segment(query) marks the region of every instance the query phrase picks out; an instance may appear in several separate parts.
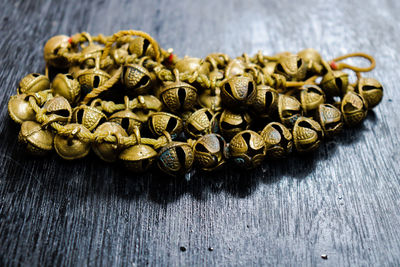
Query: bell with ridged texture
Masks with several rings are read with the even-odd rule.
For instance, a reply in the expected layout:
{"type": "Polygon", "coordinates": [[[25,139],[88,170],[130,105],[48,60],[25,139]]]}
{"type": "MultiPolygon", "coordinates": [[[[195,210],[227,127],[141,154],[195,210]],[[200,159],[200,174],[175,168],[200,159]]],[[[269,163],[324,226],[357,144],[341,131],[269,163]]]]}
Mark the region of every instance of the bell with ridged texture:
{"type": "Polygon", "coordinates": [[[324,136],[324,133],[319,123],[311,119],[305,117],[301,117],[297,119],[297,120],[293,128],[293,141],[297,152],[302,153],[307,153],[317,150],[320,145],[324,136]]]}
{"type": "Polygon", "coordinates": [[[146,56],[155,57],[155,52],[153,47],[151,43],[146,39],[142,37],[137,37],[130,41],[128,50],[131,54],[135,54],[139,57],[146,56]]]}
{"type": "Polygon", "coordinates": [[[324,136],[330,138],[338,134],[342,130],[343,126],[343,118],[342,114],[339,109],[338,109],[333,105],[325,103],[320,105],[316,111],[315,117],[316,121],[320,124],[324,132],[324,136]]]}
{"type": "Polygon", "coordinates": [[[20,82],[18,88],[18,94],[25,94],[38,92],[43,91],[50,88],[50,82],[47,76],[36,73],[31,73],[24,77],[20,82]]]}
{"type": "Polygon", "coordinates": [[[137,144],[128,148],[124,149],[119,156],[119,159],[122,160],[126,168],[131,171],[137,173],[141,173],[146,171],[150,168],[157,157],[157,153],[152,147],[147,145],[141,144],[140,132],[138,127],[135,127],[134,133],[137,141],[137,144]]]}
{"type": "Polygon", "coordinates": [[[75,104],[79,101],[81,92],[80,90],[80,86],[79,82],[75,79],[73,77],[71,74],[66,74],[58,73],[52,82],[52,90],[53,94],[57,96],[57,95],[62,96],[66,98],[70,104],[75,104]]]}
{"type": "Polygon", "coordinates": [[[314,74],[318,75],[322,73],[323,69],[322,60],[321,56],[315,49],[311,48],[308,48],[301,51],[296,54],[301,58],[302,58],[306,65],[307,70],[307,74],[309,74],[314,75],[314,74]]]}
{"type": "Polygon", "coordinates": [[[207,75],[210,73],[210,69],[211,67],[210,63],[203,60],[203,59],[185,56],[184,58],[179,60],[175,65],[175,68],[181,73],[185,73],[191,75],[196,71],[200,75],[202,74],[207,75]]]}
{"type": "Polygon", "coordinates": [[[251,104],[252,109],[260,116],[264,117],[272,114],[276,114],[277,113],[278,105],[278,101],[279,95],[277,91],[269,86],[265,85],[260,85],[258,86],[257,87],[256,92],[249,101],[251,104]]]}
{"type": "Polygon", "coordinates": [[[36,117],[36,113],[35,112],[32,108],[29,102],[28,96],[25,94],[18,94],[20,95],[15,95],[11,96],[9,101],[8,104],[8,112],[13,121],[17,123],[21,124],[25,121],[34,121],[36,117]]]}
{"type": "Polygon", "coordinates": [[[302,115],[301,103],[294,97],[281,94],[279,95],[278,104],[278,115],[282,123],[287,127],[291,128],[294,124],[297,119],[302,115]]]}
{"type": "MultiPolygon", "coordinates": [[[[95,140],[93,144],[92,143],[92,148],[96,155],[103,160],[107,162],[115,162],[118,158],[119,153],[121,152],[121,148],[117,144],[108,142],[104,140],[95,140]]],[[[94,133],[97,136],[115,136],[117,139],[121,137],[126,137],[128,136],[125,130],[119,124],[112,122],[105,122],[97,127],[94,133]]]]}
{"type": "Polygon", "coordinates": [[[140,128],[142,127],[142,122],[138,116],[134,113],[133,113],[129,107],[129,98],[125,96],[125,109],[117,112],[113,114],[109,117],[109,121],[114,122],[120,124],[125,131],[129,134],[133,134],[133,131],[136,126],[140,128]]]}
{"type": "Polygon", "coordinates": [[[73,124],[68,124],[64,126],[67,131],[71,131],[69,135],[65,136],[60,134],[56,134],[54,141],[54,146],[55,150],[59,156],[66,160],[72,160],[79,159],[85,157],[89,153],[90,149],[90,144],[88,140],[81,139],[76,135],[80,134],[89,135],[90,131],[84,126],[80,124],[72,123],[73,124]]]}
{"type": "Polygon", "coordinates": [[[185,127],[185,133],[194,138],[198,138],[206,134],[213,133],[218,131],[218,122],[217,118],[218,114],[216,114],[208,109],[204,108],[196,111],[186,120],[185,127]]]}
{"type": "Polygon", "coordinates": [[[138,64],[127,64],[123,66],[123,70],[121,74],[121,78],[122,82],[128,91],[133,93],[139,95],[147,94],[152,83],[152,80],[150,72],[142,66],[138,64]]]}
{"type": "Polygon", "coordinates": [[[228,79],[224,84],[221,89],[221,100],[223,105],[232,109],[236,110],[245,108],[248,103],[249,99],[253,99],[256,93],[256,89],[254,81],[251,77],[243,76],[235,76],[228,79]]]}
{"type": "Polygon", "coordinates": [[[70,37],[65,35],[56,35],[58,36],[54,36],[47,41],[44,47],[44,58],[47,64],[54,67],[59,68],[64,68],[68,67],[69,63],[68,59],[65,56],[61,55],[65,52],[70,52],[70,45],[69,43],[70,37]]]}
{"type": "Polygon", "coordinates": [[[304,85],[299,89],[300,93],[300,101],[302,108],[303,111],[307,114],[317,109],[319,105],[324,103],[325,101],[325,94],[318,85],[304,85]]]}
{"type": "Polygon", "coordinates": [[[296,55],[289,53],[283,53],[279,55],[279,59],[276,66],[275,71],[277,73],[282,75],[288,80],[297,81],[302,80],[305,78],[307,70],[307,66],[302,58],[296,55]]]}
{"type": "Polygon", "coordinates": [[[265,142],[266,146],[266,158],[279,159],[287,157],[289,153],[291,153],[293,145],[292,135],[290,131],[282,124],[277,122],[271,122],[264,127],[260,134],[265,142]]]}
{"type": "Polygon", "coordinates": [[[179,134],[183,131],[183,122],[181,118],[173,114],[165,112],[156,112],[151,115],[148,121],[148,127],[152,133],[154,135],[158,137],[164,135],[165,132],[168,132],[170,136],[174,139],[179,134]]]}
{"type": "Polygon", "coordinates": [[[107,121],[107,116],[101,111],[95,107],[96,102],[92,102],[91,106],[83,105],[79,106],[74,109],[72,117],[72,121],[76,123],[82,124],[84,126],[90,131],[91,131],[104,122],[107,121]]]}
{"type": "Polygon", "coordinates": [[[215,170],[219,168],[225,163],[228,156],[228,150],[227,145],[223,137],[217,134],[208,134],[203,136],[197,140],[193,147],[194,152],[194,156],[195,162],[202,170],[211,171],[215,170]]]}
{"type": "Polygon", "coordinates": [[[249,113],[244,112],[240,113],[234,113],[226,109],[222,112],[222,113],[219,120],[219,129],[224,138],[229,141],[230,139],[238,133],[249,128],[252,121],[252,119],[249,113]]]}
{"type": "Polygon", "coordinates": [[[372,78],[367,78],[361,77],[358,82],[357,86],[356,87],[356,92],[361,95],[364,99],[369,110],[373,108],[381,102],[383,95],[383,88],[382,86],[376,79],[372,78]]]}
{"type": "Polygon", "coordinates": [[[366,103],[363,97],[360,95],[354,92],[350,92],[352,91],[346,93],[342,100],[341,107],[341,111],[343,115],[344,121],[346,125],[351,127],[355,126],[359,124],[366,118],[368,110],[366,103]]]}
{"type": "Polygon", "coordinates": [[[320,86],[324,92],[328,97],[338,96],[342,96],[346,93],[348,85],[348,74],[344,72],[340,71],[328,71],[323,77],[320,83],[320,86]]]}
{"type": "Polygon", "coordinates": [[[247,169],[251,169],[256,167],[261,164],[265,157],[266,150],[266,146],[264,141],[262,137],[257,133],[251,130],[246,130],[241,132],[240,132],[233,137],[229,144],[229,152],[230,156],[237,165],[242,168],[247,169]]]}
{"type": "Polygon", "coordinates": [[[81,86],[82,93],[86,94],[93,90],[95,88],[97,88],[101,86],[105,83],[110,79],[110,75],[106,72],[100,69],[94,68],[92,69],[88,69],[84,70],[77,75],[77,79],[79,82],[81,86]]]}
{"type": "Polygon", "coordinates": [[[70,122],[71,121],[72,113],[72,109],[67,99],[61,96],[57,96],[53,98],[52,98],[45,103],[43,107],[46,111],[45,114],[48,116],[49,120],[48,124],[49,123],[53,122],[57,122],[61,124],[66,124],[70,122]]]}
{"type": "Polygon", "coordinates": [[[32,121],[26,121],[22,123],[20,131],[18,137],[19,142],[26,145],[27,151],[31,154],[40,156],[41,155],[45,155],[53,149],[53,142],[54,136],[52,132],[47,129],[43,129],[39,123],[32,121]]]}

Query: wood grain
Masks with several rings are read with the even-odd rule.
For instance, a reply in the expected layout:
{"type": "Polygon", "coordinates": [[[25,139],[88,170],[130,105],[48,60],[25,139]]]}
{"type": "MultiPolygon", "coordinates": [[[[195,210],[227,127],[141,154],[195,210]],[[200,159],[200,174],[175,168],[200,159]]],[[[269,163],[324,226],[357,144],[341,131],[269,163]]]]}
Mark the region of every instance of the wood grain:
{"type": "MultiPolygon", "coordinates": [[[[399,1],[393,1],[260,1],[116,1],[28,1],[1,1],[0,6],[0,53],[1,57],[0,90],[0,263],[4,266],[216,266],[249,266],[268,265],[301,266],[319,265],[324,266],[395,266],[400,264],[400,167],[400,120],[398,114],[400,95],[398,90],[400,38],[399,1]],[[242,173],[231,170],[210,174],[197,174],[189,180],[170,179],[156,172],[149,175],[136,176],[126,172],[116,164],[103,164],[93,154],[81,161],[65,162],[54,155],[43,158],[29,157],[17,143],[18,128],[7,116],[7,103],[10,95],[15,94],[16,83],[29,72],[43,72],[42,47],[47,39],[56,34],[71,34],[82,31],[110,34],[122,29],[136,29],[150,32],[164,48],[173,47],[179,56],[190,55],[202,57],[217,50],[235,56],[245,52],[251,55],[261,49],[268,54],[287,50],[295,52],[307,47],[316,48],[327,59],[350,52],[361,51],[372,54],[377,59],[377,68],[369,74],[382,82],[385,92],[383,101],[359,128],[347,130],[335,140],[324,144],[318,152],[308,157],[293,157],[281,162],[267,162],[260,168],[250,173],[242,173]],[[327,254],[328,259],[322,259],[320,254],[327,254]]],[[[352,60],[357,64],[367,64],[362,61],[352,60]]]]}

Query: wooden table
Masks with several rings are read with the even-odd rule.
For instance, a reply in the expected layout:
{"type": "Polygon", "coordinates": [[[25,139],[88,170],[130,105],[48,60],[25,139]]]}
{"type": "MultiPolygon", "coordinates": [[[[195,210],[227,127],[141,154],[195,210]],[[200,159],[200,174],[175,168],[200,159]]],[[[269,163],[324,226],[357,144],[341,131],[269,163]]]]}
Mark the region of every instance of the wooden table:
{"type": "MultiPolygon", "coordinates": [[[[88,266],[156,266],[223,266],[276,265],[293,266],[400,265],[400,245],[400,165],[399,67],[400,36],[399,1],[268,1],[137,1],[31,1],[4,1],[0,3],[1,106],[0,137],[0,261],[1,265],[88,266]],[[137,29],[149,32],[166,48],[173,47],[179,56],[187,55],[202,57],[216,51],[228,53],[232,58],[245,52],[251,55],[260,50],[270,54],[287,50],[295,52],[307,47],[316,48],[326,60],[350,52],[361,51],[372,54],[377,59],[377,68],[369,74],[382,82],[385,92],[382,103],[369,115],[362,127],[346,130],[336,139],[325,143],[318,152],[306,157],[293,156],[281,162],[267,162],[260,168],[248,173],[239,173],[229,170],[219,173],[195,175],[190,181],[169,178],[154,174],[138,176],[125,171],[116,164],[104,164],[93,154],[81,161],[65,162],[55,154],[42,158],[29,156],[17,142],[18,128],[7,115],[8,97],[16,93],[17,82],[27,73],[44,71],[42,48],[46,40],[56,34],[71,34],[82,31],[110,34],[122,29],[137,29]]],[[[363,60],[352,60],[352,64],[367,65],[363,60]]]]}

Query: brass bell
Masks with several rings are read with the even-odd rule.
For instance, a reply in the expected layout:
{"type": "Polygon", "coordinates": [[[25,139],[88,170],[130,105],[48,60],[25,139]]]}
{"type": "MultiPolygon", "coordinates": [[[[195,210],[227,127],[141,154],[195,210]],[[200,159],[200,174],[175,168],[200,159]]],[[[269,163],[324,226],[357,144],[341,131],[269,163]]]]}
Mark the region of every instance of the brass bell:
{"type": "Polygon", "coordinates": [[[341,105],[341,111],[343,115],[344,121],[346,125],[351,127],[359,124],[364,120],[367,115],[368,109],[365,102],[364,98],[360,95],[354,92],[349,91],[346,94],[343,98],[341,105]]]}
{"type": "Polygon", "coordinates": [[[95,88],[102,86],[106,81],[110,79],[110,75],[106,72],[100,69],[99,69],[93,68],[95,69],[88,69],[84,70],[77,75],[77,79],[81,86],[81,90],[86,93],[90,92],[91,91],[95,88]]]}
{"type": "Polygon", "coordinates": [[[52,91],[54,95],[59,95],[65,97],[68,101],[69,103],[74,104],[78,102],[80,98],[80,86],[79,82],[75,79],[73,77],[71,74],[66,74],[58,73],[52,82],[52,91]]]}
{"type": "Polygon", "coordinates": [[[245,67],[245,63],[242,58],[235,58],[229,62],[225,69],[225,77],[228,78],[244,75],[246,66],[245,67]]]}
{"type": "Polygon", "coordinates": [[[152,114],[149,118],[148,122],[148,126],[151,132],[156,136],[163,136],[165,131],[167,132],[174,138],[180,133],[182,132],[183,128],[183,123],[181,118],[173,114],[165,112],[157,112],[152,114]]]}
{"type": "Polygon", "coordinates": [[[336,135],[342,130],[343,126],[343,118],[342,114],[339,109],[338,109],[334,106],[330,104],[325,103],[320,105],[319,106],[316,112],[316,117],[315,115],[316,120],[321,126],[324,132],[324,135],[329,138],[334,136],[335,135],[336,135]]]}
{"type": "Polygon", "coordinates": [[[251,169],[256,167],[261,164],[265,157],[266,150],[266,146],[264,141],[262,137],[257,133],[251,130],[246,130],[241,132],[240,132],[233,137],[229,144],[229,152],[231,157],[236,164],[240,167],[246,169],[251,169]]]}
{"type": "Polygon", "coordinates": [[[270,158],[277,159],[285,158],[292,150],[293,144],[292,135],[290,131],[282,124],[277,122],[271,122],[264,127],[260,134],[264,141],[266,145],[266,158],[270,158]]]}
{"type": "Polygon", "coordinates": [[[53,146],[53,140],[54,136],[52,132],[47,129],[43,129],[39,123],[32,121],[26,121],[22,123],[20,131],[18,137],[19,142],[25,144],[28,152],[34,155],[43,155],[47,153],[52,150],[53,146]]]}
{"type": "Polygon", "coordinates": [[[293,137],[294,145],[296,149],[299,153],[306,153],[311,152],[315,150],[319,147],[323,137],[324,137],[324,133],[319,123],[311,119],[305,117],[301,117],[297,119],[297,120],[293,128],[293,137]]]}
{"type": "Polygon", "coordinates": [[[282,123],[286,126],[290,128],[294,125],[295,121],[302,115],[301,104],[295,97],[280,94],[278,100],[278,115],[282,123]]]}
{"type": "Polygon", "coordinates": [[[307,68],[307,72],[311,74],[321,74],[323,70],[322,60],[321,56],[316,50],[312,48],[308,48],[301,51],[297,54],[300,58],[302,58],[305,63],[307,68]]]}
{"type": "Polygon", "coordinates": [[[302,80],[305,78],[307,70],[307,66],[302,58],[296,55],[288,53],[283,53],[279,55],[279,59],[278,61],[275,69],[276,73],[283,75],[287,80],[293,80],[297,81],[302,80]]]}
{"type": "Polygon", "coordinates": [[[324,103],[325,101],[325,94],[318,85],[304,85],[299,89],[300,91],[300,100],[301,106],[304,112],[307,113],[314,110],[318,108],[319,105],[324,103]]]}
{"type": "Polygon", "coordinates": [[[197,89],[189,84],[184,82],[180,82],[178,78],[176,82],[165,82],[165,85],[161,88],[160,93],[160,97],[162,101],[169,110],[173,112],[191,110],[196,103],[197,97],[197,89]]]}
{"type": "Polygon", "coordinates": [[[263,69],[262,67],[262,72],[265,74],[270,75],[270,76],[275,73],[275,69],[276,69],[277,62],[273,61],[270,61],[265,63],[263,69]]]}
{"type": "Polygon", "coordinates": [[[137,173],[144,172],[149,169],[152,164],[157,156],[157,152],[151,147],[147,145],[141,144],[140,133],[137,127],[135,129],[135,135],[137,139],[137,144],[126,149],[122,151],[119,157],[124,163],[127,169],[137,173]]]}
{"type": "Polygon", "coordinates": [[[129,44],[118,45],[117,43],[117,46],[112,48],[110,53],[114,61],[117,65],[120,65],[124,63],[126,59],[126,58],[129,54],[128,50],[129,44]]]}
{"type": "Polygon", "coordinates": [[[138,64],[128,64],[124,65],[123,70],[121,74],[121,79],[126,88],[130,91],[140,95],[142,94],[146,94],[148,90],[151,85],[151,75],[149,71],[145,68],[142,66],[138,64]]]}
{"type": "Polygon", "coordinates": [[[256,92],[249,101],[251,102],[251,106],[254,110],[259,116],[275,114],[277,113],[279,96],[278,92],[274,89],[268,86],[264,85],[260,85],[258,86],[257,87],[256,92]]]}
{"type": "Polygon", "coordinates": [[[142,127],[142,122],[138,116],[129,109],[129,98],[125,96],[125,110],[122,110],[117,112],[113,114],[109,117],[109,121],[114,122],[120,124],[125,131],[129,134],[132,134],[134,129],[136,126],[140,128],[142,127]]]}
{"type": "Polygon", "coordinates": [[[376,79],[372,78],[367,78],[361,77],[358,82],[356,89],[356,92],[361,95],[364,99],[368,108],[368,109],[372,109],[374,107],[379,104],[382,99],[383,95],[383,88],[382,86],[376,79]]]}
{"type": "Polygon", "coordinates": [[[19,94],[40,92],[50,88],[50,82],[48,78],[44,75],[43,75],[36,73],[31,73],[26,76],[21,80],[19,84],[18,91],[19,94]]]}
{"type": "Polygon", "coordinates": [[[185,128],[185,132],[190,136],[194,138],[198,138],[206,134],[218,132],[218,122],[217,118],[218,114],[216,114],[210,110],[205,108],[203,108],[194,112],[186,121],[185,128]]]}
{"type": "Polygon", "coordinates": [[[183,175],[191,170],[193,164],[194,158],[194,154],[191,146],[185,142],[181,142],[171,141],[166,146],[162,147],[158,154],[158,167],[163,171],[168,174],[172,176],[178,176],[183,175]]]}
{"type": "Polygon", "coordinates": [[[228,79],[224,84],[221,89],[221,98],[222,102],[225,106],[235,110],[239,109],[244,108],[247,103],[249,99],[253,99],[256,93],[256,89],[255,84],[252,78],[245,76],[235,76],[228,79]]]}
{"type": "Polygon", "coordinates": [[[210,90],[204,90],[203,93],[200,94],[198,98],[198,103],[201,107],[210,109],[210,110],[214,111],[218,111],[222,109],[221,102],[220,90],[218,87],[214,93],[210,90]]]}
{"type": "Polygon", "coordinates": [[[82,105],[75,108],[73,112],[72,119],[73,122],[81,124],[86,127],[90,132],[94,129],[99,125],[107,121],[107,118],[105,114],[94,106],[95,101],[94,103],[93,101],[91,106],[82,105]]]}
{"type": "Polygon", "coordinates": [[[64,56],[62,56],[62,52],[69,52],[70,48],[69,39],[69,37],[65,35],[56,35],[58,36],[54,36],[47,41],[44,47],[44,58],[47,64],[57,68],[63,68],[67,67],[69,63],[68,59],[64,56]]]}
{"type": "Polygon", "coordinates": [[[246,113],[234,113],[230,111],[225,109],[222,113],[219,120],[219,128],[223,136],[226,140],[230,140],[233,136],[240,132],[249,128],[252,120],[250,114],[245,112],[246,113]]]}
{"type": "Polygon", "coordinates": [[[179,60],[175,65],[175,68],[179,70],[180,73],[186,73],[190,75],[192,75],[196,70],[200,76],[202,74],[207,75],[209,75],[211,66],[209,62],[205,62],[203,59],[185,56],[184,58],[179,60]]]}
{"type": "Polygon", "coordinates": [[[90,149],[90,144],[88,141],[82,140],[77,137],[77,134],[80,133],[88,135],[90,132],[86,127],[80,124],[72,123],[73,124],[68,124],[64,126],[66,130],[71,131],[71,134],[68,136],[63,136],[57,133],[54,139],[54,148],[58,155],[64,159],[69,160],[79,159],[85,157],[89,153],[90,149]]]}
{"type": "Polygon", "coordinates": [[[142,37],[135,37],[129,44],[129,51],[131,54],[135,54],[139,57],[146,56],[155,57],[155,52],[153,47],[151,43],[146,39],[142,37]]]}
{"type": "Polygon", "coordinates": [[[46,111],[45,113],[49,118],[49,122],[47,123],[53,122],[57,122],[61,124],[66,124],[70,122],[71,120],[72,114],[72,110],[70,105],[66,98],[62,96],[54,96],[56,97],[52,98],[45,103],[43,107],[46,111]]]}
{"type": "Polygon", "coordinates": [[[95,68],[99,68],[100,60],[102,53],[104,49],[103,46],[102,46],[92,43],[87,46],[86,46],[82,49],[80,55],[81,53],[80,63],[83,68],[90,69],[95,68]]]}
{"type": "MultiPolygon", "coordinates": [[[[103,160],[107,162],[113,162],[118,159],[118,155],[121,149],[117,144],[111,143],[106,141],[102,141],[94,140],[96,141],[92,144],[92,148],[96,155],[103,160]]],[[[125,130],[119,124],[112,122],[105,122],[97,127],[94,133],[97,136],[106,136],[110,135],[115,136],[118,138],[122,136],[127,137],[128,136],[125,130]]]]}
{"type": "Polygon", "coordinates": [[[148,119],[153,113],[158,112],[162,110],[163,106],[162,102],[155,96],[151,95],[141,95],[137,97],[138,101],[138,105],[137,106],[133,108],[133,112],[137,115],[140,121],[144,123],[148,121],[148,119]]]}
{"type": "Polygon", "coordinates": [[[9,101],[8,104],[8,112],[13,121],[17,123],[21,124],[25,121],[34,121],[36,117],[35,118],[36,113],[35,112],[32,108],[29,102],[28,97],[26,94],[18,94],[20,95],[15,95],[11,96],[9,101]]]}
{"type": "Polygon", "coordinates": [[[211,171],[217,169],[223,165],[228,157],[227,145],[225,141],[222,136],[212,133],[214,134],[208,134],[203,136],[197,140],[193,147],[194,153],[194,157],[195,161],[200,168],[207,171],[211,171]]]}
{"type": "Polygon", "coordinates": [[[344,72],[340,71],[328,71],[323,77],[321,81],[320,86],[325,93],[328,97],[339,96],[343,96],[346,92],[348,85],[348,74],[344,72]]]}

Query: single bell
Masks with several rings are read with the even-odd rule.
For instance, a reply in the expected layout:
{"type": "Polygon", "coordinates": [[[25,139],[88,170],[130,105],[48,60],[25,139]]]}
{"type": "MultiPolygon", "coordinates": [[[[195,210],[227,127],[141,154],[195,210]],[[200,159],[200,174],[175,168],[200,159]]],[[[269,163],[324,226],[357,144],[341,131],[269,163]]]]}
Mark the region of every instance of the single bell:
{"type": "Polygon", "coordinates": [[[148,90],[151,85],[151,75],[149,71],[147,69],[140,65],[136,64],[128,64],[123,67],[123,70],[121,74],[121,79],[123,83],[128,90],[140,95],[143,94],[147,93],[148,90]]]}
{"type": "Polygon", "coordinates": [[[348,85],[348,74],[344,72],[340,71],[328,71],[323,77],[321,81],[320,86],[325,93],[328,97],[339,96],[343,96],[345,93],[347,89],[348,85]]]}
{"type": "Polygon", "coordinates": [[[301,51],[297,54],[300,58],[302,58],[307,68],[307,73],[313,74],[317,74],[318,75],[322,73],[323,69],[322,60],[321,56],[316,50],[312,48],[308,48],[301,51]]]}
{"type": "Polygon", "coordinates": [[[319,105],[324,103],[325,101],[325,94],[318,85],[304,85],[299,89],[300,91],[300,100],[301,106],[304,112],[307,113],[314,110],[318,108],[319,105]]]}
{"type": "Polygon", "coordinates": [[[81,124],[86,127],[89,131],[91,131],[97,127],[99,125],[107,121],[107,118],[105,114],[94,106],[90,106],[82,105],[80,106],[75,108],[73,113],[72,120],[73,122],[81,124]]]}
{"type": "Polygon", "coordinates": [[[162,101],[169,110],[173,112],[189,110],[193,108],[196,103],[197,97],[197,89],[189,84],[178,80],[179,81],[173,82],[165,82],[165,85],[161,88],[160,92],[160,96],[162,101]]]}
{"type": "MultiPolygon", "coordinates": [[[[96,141],[92,144],[92,148],[96,155],[103,160],[107,162],[112,162],[116,161],[121,150],[121,148],[116,144],[105,141],[101,141],[96,141]]],[[[119,124],[112,122],[105,122],[97,127],[94,133],[97,136],[106,136],[110,135],[115,136],[118,138],[122,136],[127,137],[128,136],[125,130],[119,124]]]]}
{"type": "Polygon", "coordinates": [[[246,169],[251,169],[256,167],[261,164],[265,157],[266,150],[266,146],[264,141],[262,137],[254,131],[248,130],[240,132],[233,137],[229,144],[229,149],[230,155],[235,163],[240,167],[246,169]]]}
{"type": "Polygon", "coordinates": [[[32,108],[29,102],[28,96],[25,94],[18,94],[20,95],[15,95],[11,96],[9,101],[8,104],[8,110],[9,114],[13,121],[17,123],[21,124],[25,121],[34,121],[36,117],[35,118],[36,113],[35,112],[32,108]]]}
{"type": "Polygon", "coordinates": [[[229,62],[225,69],[225,77],[227,78],[231,78],[231,77],[244,75],[245,71],[245,63],[242,58],[235,58],[229,62]]]}
{"type": "Polygon", "coordinates": [[[291,153],[293,145],[292,135],[290,131],[282,124],[277,122],[272,122],[267,124],[260,134],[264,141],[266,145],[266,157],[268,158],[279,159],[287,157],[289,153],[291,153]]]}
{"type": "Polygon", "coordinates": [[[66,124],[70,122],[71,120],[72,114],[72,110],[70,105],[66,98],[62,96],[57,96],[53,98],[52,98],[45,103],[43,107],[46,111],[45,113],[49,118],[49,123],[53,122],[57,122],[61,124],[66,124]]]}
{"type": "Polygon", "coordinates": [[[34,155],[43,155],[47,153],[52,150],[53,146],[53,142],[54,136],[51,131],[47,129],[43,129],[39,123],[32,121],[26,121],[22,123],[20,131],[18,137],[19,142],[25,144],[28,152],[34,155]]]}
{"type": "Polygon", "coordinates": [[[249,99],[253,99],[256,94],[256,89],[255,84],[252,78],[245,76],[235,76],[228,79],[224,84],[221,89],[221,98],[222,102],[225,106],[236,110],[244,108],[247,103],[249,99]]]}
{"type": "Polygon", "coordinates": [[[217,134],[207,134],[198,139],[194,145],[193,149],[194,151],[194,157],[195,161],[200,168],[207,171],[211,171],[217,169],[223,165],[228,157],[227,145],[223,137],[217,134]]]}
{"type": "Polygon", "coordinates": [[[248,113],[234,113],[228,110],[224,110],[221,115],[219,121],[219,128],[221,132],[221,133],[226,140],[229,140],[238,133],[249,128],[252,120],[250,114],[248,113]]]}
{"type": "Polygon", "coordinates": [[[154,113],[156,112],[160,112],[162,110],[163,106],[162,102],[155,96],[151,95],[141,95],[137,97],[138,101],[138,105],[133,109],[133,111],[138,117],[140,121],[144,123],[148,121],[149,117],[154,113]]]}
{"type": "Polygon", "coordinates": [[[276,69],[277,62],[273,61],[270,61],[265,63],[263,69],[262,67],[262,72],[265,74],[270,75],[270,76],[275,73],[275,69],[276,69]]]}
{"type": "Polygon", "coordinates": [[[68,67],[69,63],[68,59],[64,56],[62,56],[63,51],[64,52],[69,52],[70,50],[69,37],[65,35],[56,35],[58,36],[54,36],[47,41],[44,47],[44,58],[47,64],[57,68],[64,68],[68,67]]]}
{"type": "Polygon", "coordinates": [[[365,102],[364,98],[360,95],[354,92],[347,92],[345,96],[343,98],[341,105],[341,111],[343,115],[344,121],[346,125],[351,127],[359,124],[364,120],[367,115],[368,109],[365,102]]]}
{"type": "Polygon", "coordinates": [[[306,153],[311,152],[315,150],[319,147],[323,137],[324,137],[324,133],[319,123],[311,119],[305,117],[301,117],[297,119],[297,120],[293,128],[293,137],[294,143],[296,150],[300,153],[306,153]]]}
{"type": "Polygon", "coordinates": [[[202,74],[207,75],[209,75],[211,66],[209,62],[205,62],[203,59],[185,56],[184,58],[179,60],[175,65],[175,68],[179,70],[180,73],[186,73],[190,75],[192,75],[196,70],[200,76],[202,74]]]}
{"type": "Polygon", "coordinates": [[[194,138],[198,138],[206,134],[218,132],[218,122],[217,118],[218,114],[216,114],[210,110],[205,108],[203,108],[194,112],[187,120],[185,126],[185,132],[190,136],[194,138]]]}
{"type": "Polygon", "coordinates": [[[110,75],[106,72],[100,69],[93,68],[95,69],[87,69],[83,71],[78,74],[77,79],[79,82],[81,86],[81,90],[85,93],[87,93],[91,91],[95,88],[102,86],[106,81],[110,79],[110,75]]]}
{"type": "Polygon", "coordinates": [[[148,122],[148,126],[151,132],[156,136],[160,136],[164,135],[164,131],[168,132],[172,137],[173,138],[175,138],[178,134],[182,132],[183,128],[183,123],[181,118],[173,114],[165,112],[157,112],[152,114],[149,118],[148,122]]]}
{"type": "Polygon", "coordinates": [[[109,121],[117,123],[122,126],[122,127],[128,134],[132,134],[135,127],[137,127],[141,128],[142,126],[142,122],[138,116],[129,109],[129,98],[125,96],[125,110],[122,110],[117,112],[113,114],[109,117],[109,121]]]}
{"type": "Polygon", "coordinates": [[[339,109],[338,109],[334,106],[330,104],[320,104],[316,112],[316,117],[315,115],[316,120],[321,126],[324,132],[324,135],[329,138],[334,136],[335,135],[336,135],[342,130],[343,126],[343,118],[342,114],[339,109]]]}
{"type": "Polygon", "coordinates": [[[87,141],[79,139],[76,135],[79,133],[87,135],[91,134],[89,130],[84,126],[80,124],[72,123],[73,124],[68,124],[64,126],[67,131],[71,131],[71,134],[68,136],[64,136],[57,133],[54,139],[54,146],[55,150],[59,156],[66,160],[70,160],[79,159],[85,157],[89,153],[90,149],[90,143],[87,141]]]}
{"type": "Polygon", "coordinates": [[[281,94],[279,95],[278,104],[278,115],[282,123],[286,126],[290,128],[294,125],[295,121],[302,115],[301,104],[295,97],[294,97],[281,94]]]}
{"type": "Polygon", "coordinates": [[[44,75],[43,75],[36,73],[31,73],[26,76],[21,80],[19,84],[18,91],[19,94],[40,92],[50,88],[50,82],[48,78],[44,75]]]}
{"type": "Polygon", "coordinates": [[[264,85],[260,85],[258,86],[257,87],[256,92],[249,101],[252,103],[251,105],[253,109],[259,116],[275,114],[277,113],[279,96],[278,92],[274,89],[268,86],[264,85]]]}
{"type": "Polygon", "coordinates": [[[161,148],[158,154],[158,167],[163,171],[168,174],[172,176],[178,176],[183,175],[191,170],[193,164],[194,158],[194,154],[191,146],[184,142],[178,142],[172,141],[165,146],[161,148]]]}
{"type": "Polygon", "coordinates": [[[304,80],[307,71],[307,67],[303,59],[300,57],[296,55],[288,53],[284,53],[280,55],[275,69],[276,73],[283,75],[287,80],[296,80],[294,81],[304,80]]]}
{"type": "Polygon", "coordinates": [[[80,60],[79,60],[81,65],[85,68],[89,69],[94,68],[98,68],[99,66],[99,62],[104,49],[104,47],[100,45],[94,44],[88,44],[90,45],[86,46],[82,49],[80,54],[81,56],[80,60]]]}
{"type": "Polygon", "coordinates": [[[382,99],[383,95],[383,88],[382,86],[376,79],[372,78],[367,78],[361,77],[358,82],[356,89],[356,92],[361,95],[364,99],[367,105],[368,109],[371,109],[380,103],[382,99]]]}
{"type": "Polygon", "coordinates": [[[131,54],[135,54],[139,57],[146,56],[155,57],[155,52],[153,47],[151,43],[146,39],[142,37],[135,37],[129,44],[129,51],[131,54]]]}
{"type": "Polygon", "coordinates": [[[214,111],[218,111],[222,109],[221,102],[221,100],[220,89],[216,89],[216,92],[214,93],[210,92],[212,91],[208,89],[209,90],[204,90],[203,93],[200,94],[198,98],[198,103],[201,107],[210,109],[210,110],[214,111]]]}
{"type": "Polygon", "coordinates": [[[62,96],[66,98],[70,104],[74,104],[78,102],[80,98],[81,91],[80,90],[80,86],[79,82],[75,79],[73,77],[71,74],[64,74],[60,73],[56,75],[57,76],[53,79],[52,86],[52,91],[54,95],[58,95],[62,96]]]}

